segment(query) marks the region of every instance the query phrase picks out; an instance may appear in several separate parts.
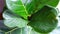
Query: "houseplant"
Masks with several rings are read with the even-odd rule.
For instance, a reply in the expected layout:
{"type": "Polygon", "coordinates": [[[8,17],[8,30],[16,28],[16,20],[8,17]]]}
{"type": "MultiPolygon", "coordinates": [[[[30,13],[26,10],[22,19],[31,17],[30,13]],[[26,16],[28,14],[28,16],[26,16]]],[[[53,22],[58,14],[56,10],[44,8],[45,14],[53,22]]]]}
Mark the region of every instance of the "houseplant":
{"type": "Polygon", "coordinates": [[[49,2],[48,0],[3,0],[2,2],[3,2],[3,5],[2,4],[1,5],[4,6],[2,7],[3,9],[0,9],[3,10],[3,12],[1,12],[2,19],[1,19],[4,26],[0,28],[1,31],[1,34],[48,34],[52,31],[57,27],[58,20],[56,19],[58,13],[57,13],[56,7],[59,2],[59,0],[50,0],[49,2]],[[4,1],[4,2],[3,1],[4,1]],[[4,27],[4,28],[3,28],[4,27]]]}

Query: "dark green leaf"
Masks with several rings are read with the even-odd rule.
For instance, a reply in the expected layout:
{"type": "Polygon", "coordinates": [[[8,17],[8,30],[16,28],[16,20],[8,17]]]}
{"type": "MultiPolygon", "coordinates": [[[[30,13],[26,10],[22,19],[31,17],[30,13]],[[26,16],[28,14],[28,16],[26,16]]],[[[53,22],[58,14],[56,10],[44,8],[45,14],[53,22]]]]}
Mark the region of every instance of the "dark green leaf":
{"type": "Polygon", "coordinates": [[[43,33],[48,33],[52,31],[57,25],[58,22],[56,18],[57,14],[57,10],[53,8],[46,6],[44,7],[36,13],[31,16],[30,19],[30,23],[27,25],[31,25],[29,26],[34,27],[32,28],[38,32],[43,33]]]}
{"type": "Polygon", "coordinates": [[[6,0],[7,7],[11,10],[12,10],[12,12],[16,14],[25,18],[26,20],[27,18],[27,17],[34,13],[38,10],[42,8],[44,5],[43,6],[40,2],[40,0],[6,0]]]}

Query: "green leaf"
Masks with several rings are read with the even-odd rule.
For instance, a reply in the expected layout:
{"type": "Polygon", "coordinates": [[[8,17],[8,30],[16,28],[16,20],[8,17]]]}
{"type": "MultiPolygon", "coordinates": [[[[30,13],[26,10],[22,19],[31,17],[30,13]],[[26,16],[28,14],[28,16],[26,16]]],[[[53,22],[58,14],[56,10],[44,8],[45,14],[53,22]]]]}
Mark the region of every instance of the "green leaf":
{"type": "Polygon", "coordinates": [[[16,14],[25,18],[26,20],[27,18],[27,17],[36,12],[37,12],[37,10],[41,9],[44,5],[43,6],[40,2],[40,0],[6,0],[7,7],[11,10],[13,11],[10,11],[16,14]]]}
{"type": "Polygon", "coordinates": [[[56,7],[59,2],[59,0],[41,0],[40,2],[43,4],[51,6],[56,7]]]}
{"type": "Polygon", "coordinates": [[[52,0],[48,2],[45,4],[55,7],[58,5],[59,1],[60,0],[52,0]]]}
{"type": "Polygon", "coordinates": [[[16,28],[10,31],[9,31],[5,33],[14,34],[38,34],[38,33],[34,31],[29,27],[27,26],[28,27],[20,28],[16,28]]]}
{"type": "Polygon", "coordinates": [[[3,15],[4,19],[4,24],[9,27],[16,27],[16,26],[20,28],[27,26],[28,21],[23,19],[22,18],[15,15],[11,13],[7,13],[9,12],[9,10],[5,10],[7,11],[4,11],[3,15]]]}
{"type": "Polygon", "coordinates": [[[52,31],[57,25],[58,22],[56,18],[57,14],[57,10],[53,8],[46,6],[44,7],[36,13],[31,16],[29,20],[30,20],[30,23],[27,24],[30,25],[32,27],[33,27],[34,30],[41,33],[48,33],[52,31]]]}
{"type": "MultiPolygon", "coordinates": [[[[12,32],[18,29],[19,28],[14,28],[14,29],[6,31],[0,30],[0,34],[11,34],[11,32],[12,32]]],[[[16,31],[16,33],[17,33],[17,32],[16,31]]]]}
{"type": "Polygon", "coordinates": [[[4,33],[11,34],[28,34],[28,32],[26,28],[27,27],[22,27],[24,28],[15,28],[7,32],[4,33]]]}
{"type": "Polygon", "coordinates": [[[22,33],[22,29],[18,28],[16,28],[12,30],[5,33],[12,34],[21,34],[22,33]]]}

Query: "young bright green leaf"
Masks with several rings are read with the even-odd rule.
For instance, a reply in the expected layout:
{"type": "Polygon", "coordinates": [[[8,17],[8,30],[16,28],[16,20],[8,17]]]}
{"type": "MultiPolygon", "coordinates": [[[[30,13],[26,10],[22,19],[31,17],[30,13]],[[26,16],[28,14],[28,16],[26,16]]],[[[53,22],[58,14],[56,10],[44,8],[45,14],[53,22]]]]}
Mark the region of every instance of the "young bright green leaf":
{"type": "Polygon", "coordinates": [[[44,5],[43,6],[40,2],[40,0],[6,0],[7,7],[11,10],[12,10],[12,12],[16,14],[25,18],[26,20],[27,18],[27,17],[34,13],[39,9],[41,9],[44,5]]]}
{"type": "Polygon", "coordinates": [[[41,0],[40,2],[43,4],[51,6],[56,7],[59,2],[59,0],[41,0]]]}
{"type": "Polygon", "coordinates": [[[36,13],[31,16],[30,19],[30,23],[27,25],[31,25],[29,26],[33,27],[34,30],[41,33],[48,33],[52,31],[57,25],[58,22],[56,18],[57,14],[57,10],[53,8],[46,6],[44,7],[36,13]]]}
{"type": "Polygon", "coordinates": [[[23,19],[22,18],[17,16],[17,17],[11,13],[8,13],[9,10],[8,10],[4,12],[3,15],[3,16],[5,20],[4,19],[4,24],[9,27],[17,27],[21,28],[27,26],[28,21],[23,19]]]}

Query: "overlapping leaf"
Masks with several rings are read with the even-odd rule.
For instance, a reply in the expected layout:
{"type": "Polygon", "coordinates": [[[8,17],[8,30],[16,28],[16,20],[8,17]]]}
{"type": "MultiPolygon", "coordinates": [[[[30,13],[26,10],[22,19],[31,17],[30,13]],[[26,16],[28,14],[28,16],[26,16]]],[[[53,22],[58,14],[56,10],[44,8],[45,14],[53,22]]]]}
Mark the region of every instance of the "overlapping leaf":
{"type": "Polygon", "coordinates": [[[26,27],[22,28],[18,28],[12,29],[11,31],[5,32],[8,34],[38,34],[38,33],[34,31],[29,27],[26,27]]]}
{"type": "Polygon", "coordinates": [[[44,7],[36,13],[31,16],[29,25],[32,27],[33,27],[34,30],[41,33],[48,33],[52,31],[57,25],[58,22],[56,18],[57,14],[57,10],[53,8],[46,6],[44,7]]]}
{"type": "Polygon", "coordinates": [[[40,2],[40,0],[6,0],[7,7],[11,10],[12,10],[12,12],[16,14],[25,18],[26,20],[27,18],[27,17],[34,13],[39,9],[41,9],[44,5],[43,6],[40,2]]]}
{"type": "Polygon", "coordinates": [[[40,2],[43,4],[51,6],[56,7],[59,2],[59,0],[41,0],[40,2]]]}
{"type": "Polygon", "coordinates": [[[9,27],[17,27],[21,28],[27,26],[28,21],[23,19],[22,18],[17,16],[17,18],[15,14],[14,16],[12,13],[9,13],[9,10],[6,10],[3,14],[3,16],[5,20],[4,19],[4,24],[9,27]]]}
{"type": "Polygon", "coordinates": [[[52,31],[57,26],[57,19],[56,19],[57,11],[54,8],[48,7],[48,6],[53,6],[53,7],[56,7],[59,1],[59,0],[6,0],[6,4],[9,10],[11,10],[11,11],[8,11],[7,12],[6,11],[3,13],[3,16],[5,20],[4,20],[4,23],[5,25],[11,28],[11,27],[15,29],[10,30],[9,31],[7,29],[5,29],[6,30],[6,32],[2,32],[2,31],[0,31],[0,34],[39,34],[42,33],[42,34],[45,34],[46,33],[46,34],[52,31]],[[27,17],[30,16],[32,17],[29,19],[30,20],[30,23],[28,25],[30,25],[31,27],[33,27],[34,30],[31,30],[30,32],[28,28],[26,28],[28,21],[21,18],[22,17],[26,19],[28,19],[27,17]],[[48,6],[43,7],[44,5],[48,5],[48,6]],[[14,28],[14,27],[18,27],[18,28],[14,28]],[[36,33],[35,31],[37,31],[36,33]],[[39,33],[37,33],[38,31],[39,33]],[[34,30],[36,30],[34,31],[34,30]],[[40,10],[39,9],[40,9],[40,10]],[[39,11],[38,10],[39,10],[39,11]],[[32,15],[32,16],[31,15],[32,15]],[[21,16],[21,17],[20,17],[21,16]]]}

